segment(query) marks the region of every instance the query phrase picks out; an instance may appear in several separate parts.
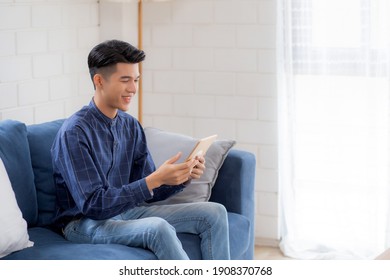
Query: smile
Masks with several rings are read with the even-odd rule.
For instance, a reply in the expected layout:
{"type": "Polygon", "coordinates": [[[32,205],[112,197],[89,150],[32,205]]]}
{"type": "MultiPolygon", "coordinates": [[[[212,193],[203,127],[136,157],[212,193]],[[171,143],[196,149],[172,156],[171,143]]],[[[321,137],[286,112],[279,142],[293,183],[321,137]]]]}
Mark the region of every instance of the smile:
{"type": "Polygon", "coordinates": [[[131,99],[131,96],[122,96],[122,98],[123,98],[125,102],[130,103],[131,99]]]}

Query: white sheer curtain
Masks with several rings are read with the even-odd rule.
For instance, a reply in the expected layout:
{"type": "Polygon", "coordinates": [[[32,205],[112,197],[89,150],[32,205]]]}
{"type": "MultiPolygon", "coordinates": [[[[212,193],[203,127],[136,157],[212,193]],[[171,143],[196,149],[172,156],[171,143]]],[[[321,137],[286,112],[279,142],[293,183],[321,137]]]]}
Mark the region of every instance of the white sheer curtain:
{"type": "Polygon", "coordinates": [[[278,69],[279,113],[280,211],[281,217],[280,221],[281,249],[288,256],[303,259],[358,259],[373,258],[390,245],[389,221],[390,153],[390,0],[278,0],[278,69]]]}

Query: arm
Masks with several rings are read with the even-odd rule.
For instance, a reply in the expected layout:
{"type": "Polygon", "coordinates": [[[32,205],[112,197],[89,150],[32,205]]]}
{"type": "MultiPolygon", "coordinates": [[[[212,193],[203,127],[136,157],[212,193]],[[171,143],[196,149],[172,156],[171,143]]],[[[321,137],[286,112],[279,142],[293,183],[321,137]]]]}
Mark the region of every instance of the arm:
{"type": "MultiPolygon", "coordinates": [[[[105,219],[116,215],[127,209],[137,206],[141,202],[152,197],[143,178],[127,184],[114,186],[106,177],[106,171],[97,158],[99,156],[91,151],[98,149],[98,147],[94,147],[81,129],[77,128],[64,132],[63,136],[56,140],[53,151],[54,170],[57,183],[70,192],[67,194],[62,193],[59,202],[69,208],[73,201],[81,215],[96,219],[105,219]]],[[[146,164],[144,168],[153,168],[146,164]]]]}
{"type": "Polygon", "coordinates": [[[100,146],[94,142],[86,134],[81,128],[76,127],[65,132],[57,142],[53,157],[57,171],[63,178],[63,187],[68,189],[70,194],[62,196],[64,208],[69,208],[69,198],[74,201],[80,214],[95,219],[105,219],[116,215],[126,210],[137,206],[141,203],[152,199],[154,201],[164,199],[184,188],[181,182],[187,180],[189,175],[189,164],[175,164],[175,157],[167,161],[164,166],[155,171],[155,167],[142,136],[142,130],[133,135],[137,149],[122,149],[117,155],[117,159],[122,155],[124,159],[116,161],[112,159],[103,160],[102,156],[110,152],[104,151],[105,145],[100,146]],[[129,178],[129,183],[122,184],[123,178],[129,178]],[[147,184],[148,179],[152,179],[152,183],[147,184]],[[188,173],[182,178],[183,172],[188,173]]]}

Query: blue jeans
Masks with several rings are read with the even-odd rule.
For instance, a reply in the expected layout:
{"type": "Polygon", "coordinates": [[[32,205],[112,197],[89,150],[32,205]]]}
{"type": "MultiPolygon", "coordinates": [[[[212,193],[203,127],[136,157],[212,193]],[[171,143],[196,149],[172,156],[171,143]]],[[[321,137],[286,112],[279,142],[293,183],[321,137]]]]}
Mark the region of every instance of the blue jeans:
{"type": "Polygon", "coordinates": [[[104,220],[94,220],[87,218],[83,218],[72,221],[65,227],[64,232],[65,238],[73,242],[82,243],[114,243],[137,247],[146,248],[154,252],[158,259],[179,260],[184,260],[189,259],[181,244],[176,233],[190,233],[199,235],[201,242],[202,259],[214,259],[221,260],[230,259],[229,236],[227,214],[225,207],[221,204],[210,202],[200,202],[198,203],[191,203],[171,205],[164,205],[142,206],[131,209],[110,219],[104,220]]]}

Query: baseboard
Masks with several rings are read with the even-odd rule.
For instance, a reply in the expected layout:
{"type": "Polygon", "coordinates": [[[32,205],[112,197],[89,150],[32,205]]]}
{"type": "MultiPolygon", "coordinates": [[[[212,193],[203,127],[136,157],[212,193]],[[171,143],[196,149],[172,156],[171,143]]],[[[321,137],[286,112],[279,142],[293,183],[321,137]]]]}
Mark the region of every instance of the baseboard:
{"type": "Polygon", "coordinates": [[[255,245],[258,246],[278,247],[279,247],[279,245],[280,241],[276,239],[266,238],[257,238],[256,236],[255,241],[255,245]]]}

